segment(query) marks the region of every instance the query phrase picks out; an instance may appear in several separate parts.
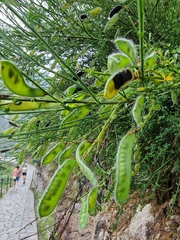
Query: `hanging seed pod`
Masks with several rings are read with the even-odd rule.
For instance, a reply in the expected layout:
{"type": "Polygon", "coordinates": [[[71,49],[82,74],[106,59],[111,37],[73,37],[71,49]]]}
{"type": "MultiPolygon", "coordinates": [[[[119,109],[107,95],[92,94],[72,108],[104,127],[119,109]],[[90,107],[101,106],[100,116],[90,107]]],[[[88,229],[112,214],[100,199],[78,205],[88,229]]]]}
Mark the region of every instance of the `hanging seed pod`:
{"type": "Polygon", "coordinates": [[[107,100],[109,100],[113,98],[119,91],[121,89],[125,86],[131,81],[133,80],[134,76],[131,70],[129,69],[127,69],[120,72],[118,72],[111,76],[109,78],[107,81],[106,86],[105,84],[104,94],[107,100]]]}
{"type": "Polygon", "coordinates": [[[134,149],[134,151],[133,160],[136,161],[138,160],[140,152],[140,146],[137,142],[134,149]]]}
{"type": "Polygon", "coordinates": [[[102,10],[102,8],[101,7],[97,7],[89,11],[89,14],[92,16],[99,14],[102,10]]]}
{"type": "Polygon", "coordinates": [[[178,102],[178,95],[177,91],[173,90],[171,90],[171,97],[173,104],[177,104],[178,102]]]}
{"type": "Polygon", "coordinates": [[[125,38],[116,38],[118,39],[114,39],[116,40],[114,41],[119,50],[123,53],[131,60],[132,64],[136,66],[136,51],[134,43],[130,40],[125,38]]]}
{"type": "Polygon", "coordinates": [[[111,10],[109,14],[109,18],[113,17],[114,15],[120,11],[123,7],[120,5],[115,6],[112,10],[111,10]]]}
{"type": "Polygon", "coordinates": [[[134,119],[138,127],[139,126],[143,126],[142,117],[141,115],[142,109],[144,102],[145,98],[144,95],[140,95],[142,96],[138,96],[134,105],[132,112],[134,119]]]}
{"type": "Polygon", "coordinates": [[[127,133],[122,139],[120,142],[116,158],[116,174],[115,193],[115,198],[118,203],[121,204],[127,199],[129,193],[131,176],[131,157],[133,145],[135,137],[135,134],[133,133],[127,133]]]}
{"type": "Polygon", "coordinates": [[[69,158],[76,145],[77,144],[73,144],[69,146],[64,150],[62,152],[59,156],[59,161],[58,159],[59,163],[62,163],[65,159],[69,158]]]}
{"type": "Polygon", "coordinates": [[[82,108],[78,108],[72,111],[72,113],[71,111],[69,115],[66,116],[68,117],[65,117],[61,123],[61,127],[71,127],[77,125],[79,120],[83,118],[89,113],[90,109],[84,106],[82,108]]]}
{"type": "Polygon", "coordinates": [[[80,15],[80,19],[83,20],[87,19],[88,17],[86,13],[80,15]]]}
{"type": "Polygon", "coordinates": [[[20,155],[19,153],[18,165],[19,165],[23,162],[24,156],[24,150],[25,149],[21,150],[20,155]]]}
{"type": "Polygon", "coordinates": [[[144,60],[144,64],[146,68],[147,69],[151,69],[153,66],[156,60],[157,56],[158,55],[154,52],[152,53],[145,58],[144,60]]]}
{"type": "Polygon", "coordinates": [[[6,104],[0,107],[3,109],[6,109],[8,106],[9,111],[15,112],[22,111],[27,111],[41,109],[51,108],[60,106],[60,104],[58,103],[53,103],[37,102],[31,102],[23,101],[18,104],[12,103],[6,104]]]}
{"type": "Polygon", "coordinates": [[[66,185],[68,179],[74,167],[76,162],[75,159],[68,159],[57,169],[52,178],[42,197],[38,206],[38,213],[40,218],[44,217],[52,213],[52,212],[56,206],[63,192],[66,185]]]}
{"type": "Polygon", "coordinates": [[[93,211],[95,207],[98,193],[98,190],[95,186],[94,189],[93,187],[88,195],[88,212],[90,215],[93,211]]]}
{"type": "Polygon", "coordinates": [[[130,64],[130,59],[128,57],[121,53],[115,53],[108,56],[108,59],[107,66],[110,73],[111,74],[117,73],[116,72],[130,64]]]}
{"type": "Polygon", "coordinates": [[[86,225],[88,221],[89,216],[88,211],[88,203],[87,196],[83,201],[81,205],[80,214],[78,224],[79,230],[83,229],[86,225]]]}
{"type": "Polygon", "coordinates": [[[90,145],[91,144],[85,141],[83,141],[78,147],[76,151],[76,159],[79,166],[82,172],[91,183],[94,186],[96,186],[98,182],[97,181],[94,174],[81,159],[81,156],[90,145]]]}
{"type": "Polygon", "coordinates": [[[36,97],[40,97],[45,96],[45,92],[43,90],[36,88],[32,88],[31,86],[27,85],[23,78],[23,76],[21,72],[19,70],[12,62],[5,60],[1,60],[0,62],[1,76],[4,83],[9,90],[14,93],[21,96],[36,97]]]}
{"type": "Polygon", "coordinates": [[[119,19],[120,18],[119,13],[117,13],[113,15],[109,20],[106,25],[104,29],[104,33],[105,32],[109,30],[116,24],[119,19]]]}
{"type": "Polygon", "coordinates": [[[46,155],[42,158],[41,165],[45,165],[51,162],[64,147],[65,145],[65,144],[61,142],[59,143],[54,147],[51,149],[50,150],[46,155]]]}
{"type": "Polygon", "coordinates": [[[140,163],[137,163],[134,168],[132,172],[132,176],[135,176],[139,170],[140,166],[140,163]]]}

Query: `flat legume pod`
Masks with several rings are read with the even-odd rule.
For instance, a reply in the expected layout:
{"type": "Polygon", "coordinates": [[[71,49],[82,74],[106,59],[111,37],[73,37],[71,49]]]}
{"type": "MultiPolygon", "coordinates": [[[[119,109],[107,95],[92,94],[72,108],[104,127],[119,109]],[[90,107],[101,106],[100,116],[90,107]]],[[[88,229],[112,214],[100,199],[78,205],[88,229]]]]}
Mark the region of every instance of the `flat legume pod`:
{"type": "Polygon", "coordinates": [[[114,40],[115,43],[121,52],[122,52],[127,56],[128,56],[132,63],[132,64],[136,66],[136,51],[134,43],[130,40],[128,39],[122,38],[118,38],[114,40]]]}
{"type": "Polygon", "coordinates": [[[79,230],[83,229],[86,225],[89,217],[88,210],[88,201],[86,196],[85,199],[82,201],[80,213],[78,224],[79,230]]]}
{"type": "Polygon", "coordinates": [[[81,156],[84,152],[90,145],[91,144],[85,141],[83,141],[78,147],[76,151],[76,159],[79,166],[82,172],[86,177],[92,184],[94,186],[98,185],[97,184],[97,181],[94,174],[81,159],[81,156]]]}
{"type": "Polygon", "coordinates": [[[118,203],[121,204],[127,199],[129,193],[131,176],[131,158],[133,145],[135,137],[135,134],[133,133],[127,133],[122,139],[120,142],[116,158],[116,174],[115,193],[115,198],[118,203]]]}
{"type": "Polygon", "coordinates": [[[90,215],[93,211],[95,207],[98,193],[98,191],[97,187],[94,187],[94,189],[93,187],[88,195],[88,212],[90,215]]]}
{"type": "Polygon", "coordinates": [[[45,92],[42,90],[38,88],[34,88],[26,84],[26,82],[24,81],[22,73],[19,70],[12,62],[5,60],[1,60],[0,63],[1,77],[6,87],[12,92],[16,94],[21,96],[38,97],[45,96],[45,92]]]}
{"type": "Polygon", "coordinates": [[[56,145],[56,146],[49,150],[49,152],[42,158],[41,165],[45,165],[51,162],[64,147],[65,145],[65,144],[61,142],[56,145]]]}
{"type": "Polygon", "coordinates": [[[142,109],[144,102],[145,98],[144,95],[140,95],[142,96],[138,96],[134,105],[132,112],[134,119],[138,127],[139,126],[143,126],[142,118],[141,114],[142,116],[142,109]]]}
{"type": "Polygon", "coordinates": [[[74,167],[76,162],[75,159],[68,159],[57,169],[52,178],[42,197],[38,206],[38,214],[40,218],[44,217],[52,213],[52,212],[56,206],[61,196],[66,185],[68,179],[74,167]]]}

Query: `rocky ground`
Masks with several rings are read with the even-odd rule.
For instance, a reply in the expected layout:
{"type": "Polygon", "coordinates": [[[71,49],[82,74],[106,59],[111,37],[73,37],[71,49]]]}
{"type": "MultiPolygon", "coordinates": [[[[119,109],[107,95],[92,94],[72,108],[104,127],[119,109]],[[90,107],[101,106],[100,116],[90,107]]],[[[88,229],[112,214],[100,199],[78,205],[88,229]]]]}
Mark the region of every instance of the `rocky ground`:
{"type": "MultiPolygon", "coordinates": [[[[135,195],[132,195],[130,201],[124,205],[123,209],[123,213],[121,213],[121,210],[117,204],[112,200],[105,204],[105,208],[104,211],[100,212],[94,217],[90,216],[88,224],[83,230],[79,231],[78,228],[78,213],[74,212],[66,228],[62,235],[61,240],[68,240],[107,240],[159,240],[157,239],[166,240],[180,240],[180,206],[176,205],[174,208],[174,212],[168,218],[167,213],[171,206],[171,202],[166,202],[158,206],[155,200],[154,200],[144,206],[137,206],[138,199],[136,199],[135,195]]],[[[78,210],[79,206],[75,209],[78,210]]]]}
{"type": "MultiPolygon", "coordinates": [[[[78,224],[80,205],[79,203],[74,204],[74,208],[71,208],[72,212],[70,210],[69,206],[72,202],[72,199],[75,198],[75,192],[73,196],[71,191],[77,187],[76,182],[72,179],[71,183],[64,193],[62,198],[54,213],[55,218],[57,223],[55,232],[60,233],[61,237],[57,239],[66,240],[160,240],[180,240],[180,201],[177,201],[173,206],[173,211],[170,212],[173,203],[172,199],[159,204],[154,196],[152,201],[147,201],[150,194],[149,190],[139,204],[139,197],[137,193],[131,194],[128,202],[121,207],[112,199],[103,205],[103,211],[97,212],[96,216],[90,216],[87,226],[83,230],[79,231],[78,224]]],[[[42,168],[40,173],[37,174],[39,180],[42,184],[38,184],[37,188],[43,190],[43,181],[40,181],[43,176],[47,185],[47,178],[48,180],[47,172],[43,173],[42,168]]]]}

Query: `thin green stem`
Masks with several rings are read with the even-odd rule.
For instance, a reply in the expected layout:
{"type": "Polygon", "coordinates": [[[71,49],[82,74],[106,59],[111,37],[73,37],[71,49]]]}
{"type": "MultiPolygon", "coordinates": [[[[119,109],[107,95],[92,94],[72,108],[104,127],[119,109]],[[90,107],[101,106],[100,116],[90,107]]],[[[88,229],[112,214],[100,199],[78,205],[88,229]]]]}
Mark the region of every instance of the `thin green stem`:
{"type": "Polygon", "coordinates": [[[138,31],[139,38],[140,54],[141,70],[141,76],[143,81],[144,79],[144,4],[145,0],[137,0],[138,10],[139,27],[139,33],[138,31]]]}
{"type": "Polygon", "coordinates": [[[25,25],[26,26],[40,39],[43,44],[47,47],[54,57],[58,59],[60,63],[68,69],[72,75],[76,77],[83,87],[85,89],[86,89],[95,100],[97,102],[99,102],[99,100],[98,100],[93,92],[89,90],[89,89],[79,77],[66,63],[56,52],[46,41],[25,19],[8,3],[5,3],[6,5],[25,25]]]}

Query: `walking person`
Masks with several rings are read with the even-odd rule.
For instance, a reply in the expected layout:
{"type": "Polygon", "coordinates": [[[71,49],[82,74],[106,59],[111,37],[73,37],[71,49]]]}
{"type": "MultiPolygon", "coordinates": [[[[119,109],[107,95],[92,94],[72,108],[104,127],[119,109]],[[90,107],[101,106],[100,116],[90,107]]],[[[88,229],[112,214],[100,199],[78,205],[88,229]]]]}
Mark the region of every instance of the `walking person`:
{"type": "Polygon", "coordinates": [[[27,165],[24,165],[22,169],[23,185],[24,183],[25,185],[27,173],[27,165]]]}
{"type": "Polygon", "coordinates": [[[16,168],[14,168],[12,172],[12,176],[14,181],[14,189],[17,190],[18,190],[18,184],[20,176],[21,171],[19,167],[20,166],[16,166],[16,168]]]}

